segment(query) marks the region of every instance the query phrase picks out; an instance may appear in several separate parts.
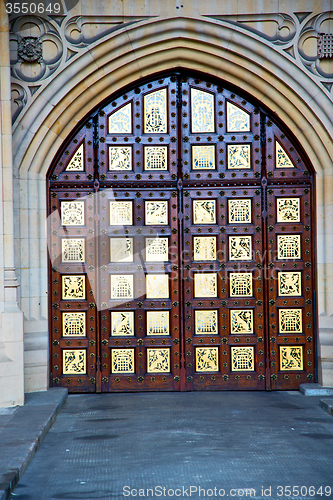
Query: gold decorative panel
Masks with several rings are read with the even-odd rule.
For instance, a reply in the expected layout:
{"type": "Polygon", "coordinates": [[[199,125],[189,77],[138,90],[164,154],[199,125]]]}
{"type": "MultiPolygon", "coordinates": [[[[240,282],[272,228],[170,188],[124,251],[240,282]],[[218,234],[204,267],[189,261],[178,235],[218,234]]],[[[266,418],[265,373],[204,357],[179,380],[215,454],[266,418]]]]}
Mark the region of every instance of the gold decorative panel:
{"type": "Polygon", "coordinates": [[[279,296],[301,296],[301,272],[278,272],[279,296]]]}
{"type": "Polygon", "coordinates": [[[217,273],[194,273],[194,297],[217,297],[217,273]]]}
{"type": "Polygon", "coordinates": [[[119,146],[109,146],[109,171],[116,170],[132,170],[132,154],[131,147],[119,146]]]}
{"type": "Polygon", "coordinates": [[[252,260],[252,236],[229,236],[229,260],[252,260]]]}
{"type": "Polygon", "coordinates": [[[153,298],[157,299],[162,298],[169,298],[169,274],[147,274],[146,277],[146,298],[153,298]]]}
{"type": "Polygon", "coordinates": [[[168,238],[161,238],[155,237],[157,238],[146,238],[146,261],[168,261],[168,238]]]}
{"type": "Polygon", "coordinates": [[[110,238],[110,254],[111,262],[133,262],[133,238],[110,238]]]}
{"type": "Polygon", "coordinates": [[[84,171],[84,148],[83,143],[82,143],[75,152],[66,168],[66,171],[84,171]]]}
{"type": "Polygon", "coordinates": [[[277,222],[300,222],[300,198],[277,198],[277,222]]]}
{"type": "Polygon", "coordinates": [[[62,321],[63,325],[62,336],[86,336],[86,312],[66,312],[62,314],[62,321]]]}
{"type": "Polygon", "coordinates": [[[145,123],[144,130],[145,133],[167,133],[167,112],[166,108],[167,104],[167,98],[166,89],[162,89],[146,95],[144,98],[144,119],[145,123]]]}
{"type": "Polygon", "coordinates": [[[230,324],[231,334],[253,334],[253,310],[230,310],[230,324]]]}
{"type": "Polygon", "coordinates": [[[216,224],[216,200],[193,200],[193,224],[216,224]]]}
{"type": "Polygon", "coordinates": [[[215,372],[219,370],[218,347],[203,348],[199,347],[201,348],[196,348],[196,372],[215,372]]]}
{"type": "Polygon", "coordinates": [[[134,349],[111,349],[111,353],[112,373],[134,373],[134,349]]]}
{"type": "Polygon", "coordinates": [[[147,373],[153,373],[170,372],[170,348],[159,348],[161,349],[147,348],[147,373]]]}
{"type": "Polygon", "coordinates": [[[112,310],[111,315],[111,336],[134,336],[134,312],[128,311],[125,312],[121,311],[113,312],[112,310]]]}
{"type": "Polygon", "coordinates": [[[233,200],[228,200],[228,220],[230,224],[237,223],[251,223],[251,199],[235,199],[233,200]]]}
{"type": "Polygon", "coordinates": [[[195,313],[195,335],[213,335],[218,334],[218,321],[217,310],[196,310],[195,313]]]}
{"type": "Polygon", "coordinates": [[[84,212],[84,201],[67,201],[69,202],[61,201],[61,224],[65,226],[71,226],[84,225],[85,221],[84,212]]]}
{"type": "Polygon", "coordinates": [[[152,147],[144,146],[145,156],[145,170],[168,170],[167,161],[167,147],[163,146],[164,147],[152,147]]]}
{"type": "Polygon", "coordinates": [[[170,335],[169,324],[169,311],[147,311],[147,335],[170,335]]]}
{"type": "Polygon", "coordinates": [[[193,237],[193,257],[195,261],[205,261],[216,260],[216,237],[193,237]]]}
{"type": "Polygon", "coordinates": [[[241,109],[237,106],[227,101],[227,132],[246,132],[250,131],[250,115],[246,112],[241,109]]]}
{"type": "Polygon", "coordinates": [[[116,225],[114,226],[123,225],[132,225],[133,221],[132,212],[132,202],[128,201],[120,201],[118,202],[110,202],[110,225],[116,225]]]}
{"type": "Polygon", "coordinates": [[[280,346],[280,371],[299,370],[303,370],[303,350],[302,346],[280,346]]]}
{"type": "Polygon", "coordinates": [[[192,122],[192,133],[205,133],[214,132],[215,129],[214,124],[214,96],[207,92],[192,88],[191,91],[191,100],[192,122]]]}
{"type": "Polygon", "coordinates": [[[252,296],[253,293],[252,288],[252,273],[230,273],[230,297],[239,297],[252,296]]]}
{"type": "Polygon", "coordinates": [[[85,276],[80,276],[77,275],[73,276],[62,276],[62,300],[75,299],[85,299],[85,276]]]}
{"type": "Polygon", "coordinates": [[[203,169],[215,169],[215,146],[211,145],[206,146],[192,146],[192,170],[198,169],[196,170],[203,169]]]}
{"type": "Polygon", "coordinates": [[[132,134],[132,104],[128,103],[120,109],[116,111],[109,116],[109,134],[132,134]]]}
{"type": "Polygon", "coordinates": [[[134,295],[133,280],[133,275],[111,275],[111,299],[133,299],[134,295]]]}
{"type": "Polygon", "coordinates": [[[276,168],[294,168],[294,166],[290,158],[282,146],[276,141],[275,143],[276,145],[276,168]]]}
{"type": "Polygon", "coordinates": [[[86,373],[86,350],[79,350],[75,349],[71,350],[63,349],[63,374],[67,375],[84,374],[86,373]]]}
{"type": "Polygon", "coordinates": [[[278,259],[298,259],[301,257],[300,252],[300,235],[278,235],[278,259]]]}
{"type": "Polygon", "coordinates": [[[146,225],[168,225],[168,201],[145,201],[145,221],[146,225]]]}
{"type": "Polygon", "coordinates": [[[227,146],[228,152],[228,169],[251,169],[250,154],[250,145],[231,144],[227,146]]]}
{"type": "Polygon", "coordinates": [[[279,333],[302,333],[302,309],[279,309],[279,333]]]}
{"type": "Polygon", "coordinates": [[[62,262],[84,262],[85,258],[85,240],[82,238],[62,238],[62,262]]]}
{"type": "Polygon", "coordinates": [[[231,371],[254,371],[254,347],[231,347],[231,371]]]}

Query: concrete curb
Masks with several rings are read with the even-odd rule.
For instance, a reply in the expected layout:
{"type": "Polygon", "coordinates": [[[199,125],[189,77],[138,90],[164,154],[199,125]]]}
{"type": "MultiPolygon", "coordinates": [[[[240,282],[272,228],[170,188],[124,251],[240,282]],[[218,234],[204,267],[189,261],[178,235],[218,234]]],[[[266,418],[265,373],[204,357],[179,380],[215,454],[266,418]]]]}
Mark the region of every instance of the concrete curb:
{"type": "Polygon", "coordinates": [[[319,404],[327,413],[333,416],[333,399],[322,399],[319,404]]]}
{"type": "Polygon", "coordinates": [[[324,387],[319,384],[313,383],[308,383],[310,384],[305,383],[300,385],[299,389],[302,394],[306,396],[333,396],[333,387],[324,387]]]}

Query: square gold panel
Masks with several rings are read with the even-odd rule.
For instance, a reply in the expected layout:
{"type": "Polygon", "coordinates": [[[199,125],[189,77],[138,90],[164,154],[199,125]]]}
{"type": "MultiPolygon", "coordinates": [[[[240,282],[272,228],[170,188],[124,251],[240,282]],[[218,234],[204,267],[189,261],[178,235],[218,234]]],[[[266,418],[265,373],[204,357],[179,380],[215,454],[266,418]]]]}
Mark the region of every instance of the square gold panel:
{"type": "Polygon", "coordinates": [[[72,156],[66,168],[66,171],[84,171],[84,149],[83,142],[77,149],[73,155],[72,156]]]}
{"type": "Polygon", "coordinates": [[[151,262],[159,262],[168,261],[168,238],[161,238],[155,237],[157,238],[146,238],[146,261],[151,262]]]}
{"type": "Polygon", "coordinates": [[[230,310],[230,334],[253,334],[253,310],[230,310]]]}
{"type": "Polygon", "coordinates": [[[300,247],[301,243],[300,239],[300,235],[278,235],[277,239],[278,255],[278,259],[300,259],[301,256],[300,251],[300,247]]]}
{"type": "Polygon", "coordinates": [[[145,201],[145,225],[168,225],[168,201],[145,201]]]}
{"type": "Polygon", "coordinates": [[[85,258],[85,238],[62,238],[62,262],[84,262],[85,258]]]}
{"type": "Polygon", "coordinates": [[[216,200],[193,200],[193,224],[216,224],[216,200]]]}
{"type": "Polygon", "coordinates": [[[62,324],[63,322],[62,336],[86,336],[86,312],[62,312],[62,324]]]}
{"type": "Polygon", "coordinates": [[[196,358],[196,372],[215,372],[219,371],[218,347],[208,347],[210,348],[202,347],[195,348],[196,358]]]}
{"type": "Polygon", "coordinates": [[[117,202],[111,201],[110,204],[110,225],[116,226],[123,225],[133,225],[132,205],[132,201],[121,201],[117,202]]]}
{"type": "Polygon", "coordinates": [[[277,222],[300,222],[300,198],[277,198],[277,222]]]}
{"type": "Polygon", "coordinates": [[[147,348],[147,373],[163,373],[170,372],[170,348],[147,348]]]}
{"type": "Polygon", "coordinates": [[[86,374],[86,350],[70,349],[63,349],[63,375],[67,375],[86,374]]]}
{"type": "Polygon", "coordinates": [[[250,152],[250,145],[232,144],[227,146],[228,158],[228,169],[251,169],[250,152]]]}
{"type": "Polygon", "coordinates": [[[109,146],[109,171],[119,170],[124,171],[128,171],[132,170],[132,148],[129,146],[109,146]]]}
{"type": "Polygon", "coordinates": [[[165,298],[169,298],[169,274],[146,274],[146,298],[152,298],[156,299],[165,298]]]}
{"type": "Polygon", "coordinates": [[[227,101],[227,132],[250,132],[250,115],[237,106],[227,101]]]}
{"type": "Polygon", "coordinates": [[[133,275],[111,275],[111,299],[133,299],[134,297],[133,275]]]}
{"type": "Polygon", "coordinates": [[[239,260],[241,261],[246,260],[250,260],[253,258],[252,253],[252,236],[229,236],[229,260],[239,260]]]}
{"type": "Polygon", "coordinates": [[[301,285],[301,272],[278,272],[278,277],[279,293],[278,291],[279,296],[299,296],[302,294],[301,285]]]}
{"type": "Polygon", "coordinates": [[[206,146],[192,146],[192,170],[209,169],[215,169],[215,145],[208,145],[206,146]]]}
{"type": "Polygon", "coordinates": [[[276,147],[276,168],[294,168],[294,166],[289,156],[281,145],[276,141],[275,143],[276,147]]]}
{"type": "Polygon", "coordinates": [[[134,336],[134,312],[130,311],[115,311],[117,312],[111,311],[111,336],[134,336]]]}
{"type": "Polygon", "coordinates": [[[134,367],[134,349],[129,348],[127,349],[111,349],[111,373],[118,373],[122,374],[133,373],[135,372],[134,367]]]}
{"type": "Polygon", "coordinates": [[[85,276],[73,275],[75,276],[62,276],[62,300],[68,300],[85,299],[85,276]]]}
{"type": "Polygon", "coordinates": [[[279,309],[279,333],[283,334],[290,333],[302,333],[302,309],[279,309]]]}
{"type": "Polygon", "coordinates": [[[217,273],[194,273],[194,297],[217,297],[217,273]]]}
{"type": "Polygon", "coordinates": [[[254,347],[240,347],[231,347],[231,371],[254,371],[255,367],[254,366],[254,347]]]}
{"type": "Polygon", "coordinates": [[[132,103],[127,104],[111,114],[108,121],[109,134],[132,134],[132,103]]]}
{"type": "Polygon", "coordinates": [[[191,112],[192,118],[191,129],[192,133],[207,133],[215,131],[214,120],[215,113],[214,108],[214,95],[204,91],[193,88],[191,88],[191,112]]]}
{"type": "Polygon", "coordinates": [[[110,254],[111,262],[133,262],[133,238],[110,238],[110,254]]]}
{"type": "Polygon", "coordinates": [[[229,224],[252,223],[251,216],[251,199],[236,199],[230,200],[229,198],[228,203],[228,220],[229,224]]]}
{"type": "Polygon", "coordinates": [[[158,146],[144,146],[145,164],[145,170],[168,170],[167,159],[167,146],[156,147],[158,146]]]}
{"type": "Polygon", "coordinates": [[[167,93],[165,88],[149,93],[144,96],[144,133],[167,133],[167,93]]]}
{"type": "Polygon", "coordinates": [[[280,371],[284,371],[303,370],[303,346],[280,346],[280,371]]]}
{"type": "Polygon", "coordinates": [[[214,335],[218,334],[218,319],[217,310],[195,310],[195,335],[214,335]]]}
{"type": "Polygon", "coordinates": [[[85,223],[84,205],[84,201],[61,201],[61,224],[64,226],[73,226],[84,225],[85,223]]]}
{"type": "Polygon", "coordinates": [[[193,237],[193,257],[194,261],[207,261],[216,260],[216,236],[210,237],[203,237],[193,237]]]}
{"type": "Polygon", "coordinates": [[[170,335],[169,318],[169,311],[147,311],[146,315],[147,325],[147,336],[154,335],[170,335]]]}
{"type": "Polygon", "coordinates": [[[230,273],[230,297],[244,297],[253,295],[252,282],[252,273],[230,273]]]}

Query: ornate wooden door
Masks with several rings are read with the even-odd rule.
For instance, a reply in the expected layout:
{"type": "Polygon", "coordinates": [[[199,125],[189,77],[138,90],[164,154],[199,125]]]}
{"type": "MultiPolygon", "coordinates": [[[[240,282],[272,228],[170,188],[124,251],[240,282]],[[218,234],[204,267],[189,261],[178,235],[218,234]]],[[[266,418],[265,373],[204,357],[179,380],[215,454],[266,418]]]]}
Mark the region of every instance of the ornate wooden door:
{"type": "Polygon", "coordinates": [[[68,387],[71,392],[96,391],[267,389],[297,389],[300,383],[314,379],[314,292],[312,219],[313,182],[311,171],[295,142],[258,106],[218,84],[190,76],[175,74],[144,83],[118,96],[90,116],[59,153],[49,177],[51,385],[68,387]]]}

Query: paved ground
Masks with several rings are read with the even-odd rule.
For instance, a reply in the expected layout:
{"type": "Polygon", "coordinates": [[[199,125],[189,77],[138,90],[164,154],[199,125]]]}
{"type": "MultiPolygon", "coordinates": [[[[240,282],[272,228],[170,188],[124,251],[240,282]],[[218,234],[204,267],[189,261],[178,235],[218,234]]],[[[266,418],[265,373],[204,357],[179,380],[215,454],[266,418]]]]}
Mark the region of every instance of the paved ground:
{"type": "Polygon", "coordinates": [[[318,406],[319,398],[303,396],[299,393],[221,392],[195,392],[189,393],[110,394],[98,395],[71,395],[12,494],[11,500],[105,500],[141,497],[148,498],[188,498],[197,499],[207,497],[219,498],[223,495],[238,498],[251,496],[255,498],[290,499],[333,498],[333,418],[318,406]]]}

